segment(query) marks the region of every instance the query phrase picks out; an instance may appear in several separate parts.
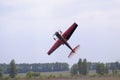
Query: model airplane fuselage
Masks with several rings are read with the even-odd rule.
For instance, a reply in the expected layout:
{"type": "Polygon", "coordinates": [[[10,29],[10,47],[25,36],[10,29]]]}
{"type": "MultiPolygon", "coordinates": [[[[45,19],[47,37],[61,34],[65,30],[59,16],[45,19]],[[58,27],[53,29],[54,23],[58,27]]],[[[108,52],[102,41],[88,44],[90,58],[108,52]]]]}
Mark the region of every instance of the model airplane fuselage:
{"type": "MultiPolygon", "coordinates": [[[[70,57],[74,54],[73,53],[77,52],[75,51],[81,46],[79,45],[78,45],[74,48],[71,47],[68,43],[69,42],[67,42],[77,27],[78,25],[75,23],[74,23],[63,33],[63,35],[61,31],[55,32],[54,36],[55,34],[57,38],[58,38],[56,42],[51,48],[48,52],[48,56],[49,55],[58,48],[61,44],[65,44],[71,51],[68,57],[70,57]]],[[[56,40],[56,38],[53,39],[56,40]]]]}

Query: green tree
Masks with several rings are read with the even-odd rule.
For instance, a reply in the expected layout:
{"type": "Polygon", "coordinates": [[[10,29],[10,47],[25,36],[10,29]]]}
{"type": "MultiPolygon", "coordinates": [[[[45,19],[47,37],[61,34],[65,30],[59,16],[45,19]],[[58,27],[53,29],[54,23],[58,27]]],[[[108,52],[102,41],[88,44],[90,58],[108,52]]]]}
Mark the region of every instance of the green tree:
{"type": "Polygon", "coordinates": [[[87,60],[85,58],[82,63],[82,73],[83,75],[87,75],[88,73],[88,67],[87,60]]]}
{"type": "Polygon", "coordinates": [[[17,71],[15,61],[13,60],[11,60],[9,67],[9,75],[11,78],[15,78],[16,74],[17,76],[17,71]]]}
{"type": "Polygon", "coordinates": [[[115,64],[112,64],[112,72],[113,76],[117,75],[118,74],[118,70],[116,69],[115,64]]]}
{"type": "Polygon", "coordinates": [[[3,78],[3,74],[1,64],[0,67],[0,80],[3,78]]]}
{"type": "Polygon", "coordinates": [[[104,73],[107,74],[109,73],[108,65],[107,63],[104,67],[104,73]]]}
{"type": "Polygon", "coordinates": [[[26,76],[28,79],[34,76],[32,75],[35,74],[31,71],[27,73],[26,76]]]}
{"type": "Polygon", "coordinates": [[[82,59],[79,59],[78,64],[78,68],[79,74],[86,75],[88,74],[88,64],[86,59],[85,58],[82,62],[82,59]]]}
{"type": "Polygon", "coordinates": [[[82,59],[79,59],[78,64],[78,68],[79,74],[82,74],[82,59]]]}
{"type": "Polygon", "coordinates": [[[102,75],[104,75],[104,68],[105,70],[104,65],[103,63],[97,63],[96,66],[96,73],[102,75]]]}
{"type": "Polygon", "coordinates": [[[71,75],[76,75],[78,72],[78,66],[79,65],[75,64],[71,67],[71,75]]]}

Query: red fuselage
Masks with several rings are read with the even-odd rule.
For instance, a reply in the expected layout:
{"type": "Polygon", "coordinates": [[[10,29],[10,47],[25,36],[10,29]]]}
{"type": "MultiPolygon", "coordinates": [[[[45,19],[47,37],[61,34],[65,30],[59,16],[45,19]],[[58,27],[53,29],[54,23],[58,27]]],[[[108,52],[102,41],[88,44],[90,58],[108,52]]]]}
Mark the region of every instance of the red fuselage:
{"type": "Polygon", "coordinates": [[[63,43],[64,44],[70,49],[74,52],[74,51],[70,45],[68,44],[67,40],[63,38],[61,34],[58,33],[60,32],[56,32],[55,35],[56,35],[58,39],[60,39],[63,43]]]}

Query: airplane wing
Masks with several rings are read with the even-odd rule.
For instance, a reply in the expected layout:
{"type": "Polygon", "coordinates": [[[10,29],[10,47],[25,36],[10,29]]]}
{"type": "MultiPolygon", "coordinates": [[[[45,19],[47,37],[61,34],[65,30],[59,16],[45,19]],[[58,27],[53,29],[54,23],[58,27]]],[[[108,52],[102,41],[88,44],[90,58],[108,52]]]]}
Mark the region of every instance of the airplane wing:
{"type": "Polygon", "coordinates": [[[48,56],[49,55],[54,51],[62,44],[64,43],[59,39],[55,42],[55,43],[50,49],[48,52],[48,56]]]}
{"type": "Polygon", "coordinates": [[[75,23],[74,23],[61,35],[67,40],[69,40],[71,36],[77,27],[78,25],[75,23]]]}

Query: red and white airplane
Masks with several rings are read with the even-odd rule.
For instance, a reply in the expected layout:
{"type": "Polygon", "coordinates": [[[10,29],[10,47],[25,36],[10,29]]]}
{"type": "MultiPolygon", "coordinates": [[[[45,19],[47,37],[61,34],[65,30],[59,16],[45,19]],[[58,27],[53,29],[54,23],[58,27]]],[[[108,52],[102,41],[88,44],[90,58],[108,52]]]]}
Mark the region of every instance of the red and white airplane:
{"type": "Polygon", "coordinates": [[[52,38],[55,40],[56,40],[55,44],[52,46],[48,52],[48,56],[49,55],[54,51],[62,44],[64,45],[65,44],[71,51],[68,56],[69,59],[73,54],[73,53],[77,52],[75,51],[79,49],[78,48],[81,46],[79,45],[78,45],[74,48],[73,48],[69,45],[67,41],[68,41],[75,30],[76,29],[78,25],[75,23],[74,23],[63,33],[63,35],[61,31],[55,32],[54,36],[55,35],[57,37],[57,40],[56,39],[56,38],[52,38]]]}

